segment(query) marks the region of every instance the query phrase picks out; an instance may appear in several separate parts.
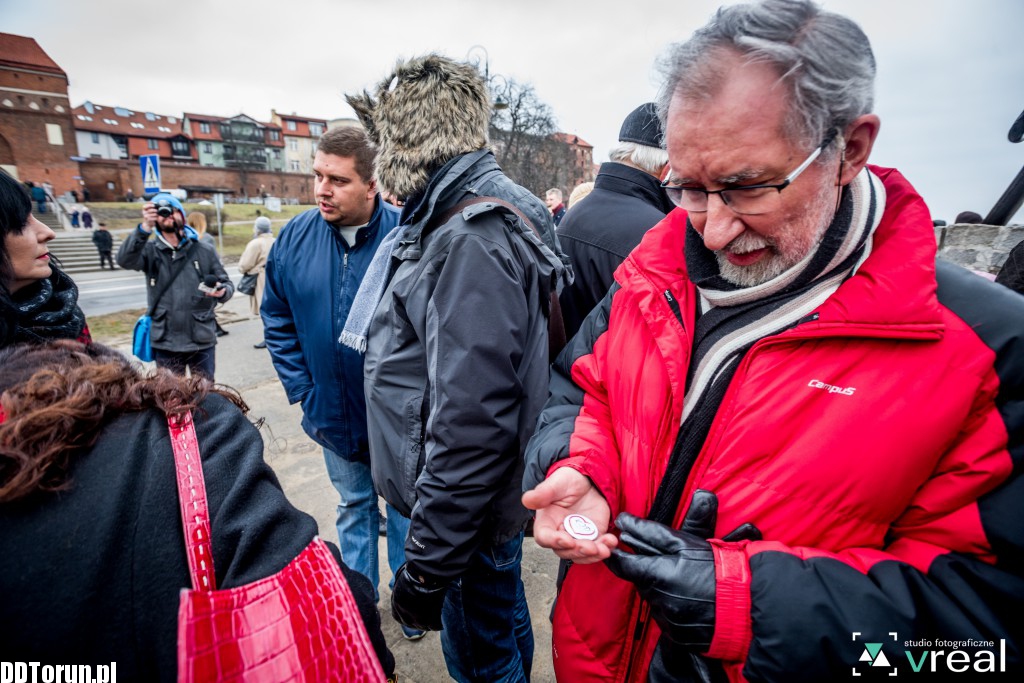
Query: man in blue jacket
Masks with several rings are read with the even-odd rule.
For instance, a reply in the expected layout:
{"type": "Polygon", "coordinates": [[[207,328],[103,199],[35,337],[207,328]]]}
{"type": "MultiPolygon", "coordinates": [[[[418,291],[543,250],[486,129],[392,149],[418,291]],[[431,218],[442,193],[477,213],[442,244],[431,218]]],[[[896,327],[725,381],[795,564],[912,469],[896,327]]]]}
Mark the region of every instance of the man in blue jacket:
{"type": "MultiPolygon", "coordinates": [[[[264,322],[266,344],[290,402],[302,402],[304,431],[324,449],[327,471],[340,496],[337,521],[340,550],[347,565],[369,578],[376,591],[379,578],[377,542],[379,523],[378,503],[370,473],[363,377],[363,355],[337,342],[354,296],[382,239],[398,223],[399,211],[380,199],[373,177],[375,150],[362,129],[345,127],[330,130],[319,139],[314,162],[314,192],[318,207],[293,218],[284,228],[270,252],[265,270],[266,282],[260,313],[264,322]]],[[[410,522],[389,506],[387,517],[388,561],[394,572],[404,563],[404,545],[410,522]]],[[[411,639],[423,636],[422,632],[407,629],[404,636],[411,639]]]]}

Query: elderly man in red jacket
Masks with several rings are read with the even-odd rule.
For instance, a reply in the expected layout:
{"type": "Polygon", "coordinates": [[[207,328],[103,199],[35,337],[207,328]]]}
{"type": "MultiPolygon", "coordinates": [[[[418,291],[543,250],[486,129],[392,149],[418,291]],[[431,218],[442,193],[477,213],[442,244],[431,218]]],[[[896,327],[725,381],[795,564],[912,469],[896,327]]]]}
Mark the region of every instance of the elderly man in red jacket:
{"type": "Polygon", "coordinates": [[[953,671],[1020,671],[1024,601],[1024,298],[949,264],[938,263],[929,209],[900,172],[867,164],[880,124],[871,107],[875,64],[868,40],[857,25],[806,0],[769,0],[727,7],[669,56],[661,102],[671,169],[664,187],[677,206],[618,268],[610,295],[593,311],[552,369],[551,395],[527,452],[524,504],[536,511],[535,540],[571,561],[554,613],[554,665],[560,681],[716,680],[840,680],[872,667],[953,671]],[[587,516],[596,528],[592,541],[564,522],[572,513],[587,516]]]}

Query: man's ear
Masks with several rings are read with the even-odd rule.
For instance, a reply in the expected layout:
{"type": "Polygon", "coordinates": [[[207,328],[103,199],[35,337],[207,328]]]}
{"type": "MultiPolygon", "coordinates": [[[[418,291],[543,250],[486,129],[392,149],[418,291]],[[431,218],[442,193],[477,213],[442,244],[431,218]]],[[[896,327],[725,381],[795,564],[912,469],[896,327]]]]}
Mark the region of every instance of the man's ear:
{"type": "Polygon", "coordinates": [[[373,200],[378,192],[376,179],[372,177],[368,184],[367,197],[368,200],[373,200]]]}
{"type": "Polygon", "coordinates": [[[844,132],[845,147],[844,156],[845,161],[840,178],[840,184],[844,186],[851,182],[867,163],[880,128],[880,118],[874,114],[865,114],[857,118],[848,125],[844,132]]]}

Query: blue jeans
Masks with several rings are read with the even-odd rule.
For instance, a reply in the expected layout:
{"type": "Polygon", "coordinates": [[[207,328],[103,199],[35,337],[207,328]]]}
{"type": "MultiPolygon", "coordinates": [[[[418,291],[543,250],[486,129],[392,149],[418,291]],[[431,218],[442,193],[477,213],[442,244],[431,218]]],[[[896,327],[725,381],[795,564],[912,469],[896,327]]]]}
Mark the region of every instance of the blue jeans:
{"type": "MultiPolygon", "coordinates": [[[[375,491],[369,463],[348,461],[329,449],[323,448],[328,474],[340,497],[336,524],[342,558],[349,567],[368,578],[374,588],[375,598],[379,598],[378,588],[379,578],[378,546],[379,524],[378,496],[375,491]]],[[[386,505],[388,562],[393,576],[405,560],[404,546],[409,527],[409,520],[392,507],[386,505]]]]}
{"type": "Polygon", "coordinates": [[[450,676],[461,683],[480,682],[506,683],[530,681],[534,646],[532,627],[521,572],[523,533],[500,545],[482,547],[475,553],[467,570],[448,590],[442,610],[442,649],[450,676]]]}

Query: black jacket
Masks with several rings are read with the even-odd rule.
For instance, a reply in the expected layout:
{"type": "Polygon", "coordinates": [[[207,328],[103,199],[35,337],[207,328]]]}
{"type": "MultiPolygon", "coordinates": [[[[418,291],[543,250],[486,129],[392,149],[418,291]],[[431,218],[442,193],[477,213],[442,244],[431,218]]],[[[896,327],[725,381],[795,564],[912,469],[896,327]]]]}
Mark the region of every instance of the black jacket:
{"type": "Polygon", "coordinates": [[[170,277],[172,264],[184,256],[190,261],[165,292],[152,315],[151,346],[156,349],[174,352],[191,352],[210,348],[216,344],[216,322],[214,316],[214,307],[229,300],[234,292],[234,286],[213,248],[199,241],[195,232],[190,227],[185,227],[185,238],[175,250],[165,242],[139,229],[131,231],[120,247],[117,257],[118,264],[124,268],[141,271],[146,274],[148,303],[150,307],[164,277],[170,277]],[[206,275],[213,275],[227,290],[221,298],[208,297],[198,288],[206,275]]]}
{"type": "Polygon", "coordinates": [[[1004,285],[1024,295],[1024,240],[1018,244],[1010,251],[1007,259],[996,278],[996,282],[1004,285]]]}
{"type": "Polygon", "coordinates": [[[575,276],[574,282],[560,293],[560,300],[567,338],[572,338],[587,315],[605,295],[612,283],[614,270],[640,242],[647,230],[659,222],[673,207],[661,188],[658,179],[642,171],[620,163],[608,162],[602,164],[592,192],[573,205],[559,225],[558,234],[560,242],[571,262],[575,276]]]}
{"type": "Polygon", "coordinates": [[[108,230],[102,229],[96,229],[92,236],[92,240],[99,252],[108,252],[112,250],[113,244],[113,239],[112,235],[108,230]]]}
{"type": "MultiPolygon", "coordinates": [[[[107,426],[91,450],[73,456],[67,490],[41,494],[0,506],[0,627],[0,661],[41,662],[45,664],[116,664],[119,681],[176,681],[177,614],[180,589],[191,586],[180,516],[173,455],[165,415],[156,410],[120,416],[107,426]]],[[[288,503],[272,470],[264,463],[262,437],[237,408],[220,396],[210,396],[196,412],[195,420],[211,514],[212,543],[218,588],[231,588],[274,574],[296,557],[317,533],[316,521],[288,503]]],[[[389,657],[382,638],[371,586],[363,577],[346,569],[345,573],[379,656],[389,657]]]]}
{"type": "Polygon", "coordinates": [[[567,277],[558,255],[553,228],[541,201],[503,175],[491,152],[479,151],[461,156],[437,172],[423,200],[409,210],[408,223],[391,257],[396,269],[371,322],[364,368],[372,475],[377,489],[400,513],[412,517],[405,555],[417,573],[448,580],[461,576],[476,549],[505,541],[522,531],[529,515],[520,502],[524,451],[548,392],[548,301],[558,279],[567,277]],[[461,201],[475,195],[500,197],[528,214],[546,241],[510,212],[492,203],[474,204],[435,228],[431,223],[461,201]]]}

